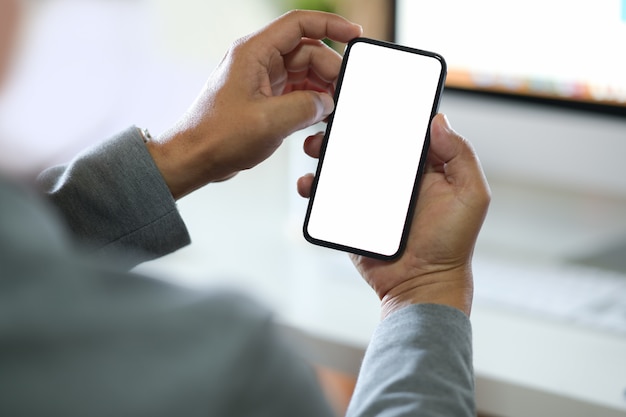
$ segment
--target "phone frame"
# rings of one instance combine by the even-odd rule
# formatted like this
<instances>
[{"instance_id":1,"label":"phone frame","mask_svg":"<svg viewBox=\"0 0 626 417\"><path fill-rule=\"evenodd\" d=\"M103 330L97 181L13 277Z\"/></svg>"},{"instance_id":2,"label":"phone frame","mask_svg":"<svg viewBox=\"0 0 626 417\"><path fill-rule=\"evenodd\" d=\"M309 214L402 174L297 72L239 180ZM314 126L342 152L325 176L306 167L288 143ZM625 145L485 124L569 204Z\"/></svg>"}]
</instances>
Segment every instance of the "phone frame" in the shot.
<instances>
[{"instance_id":1,"label":"phone frame","mask_svg":"<svg viewBox=\"0 0 626 417\"><path fill-rule=\"evenodd\" d=\"M313 207L319 179L323 168L326 152L331 134L335 112L331 114L328 118L317 167L306 212L303 228L303 235L308 242L320 246L364 256L384 260L392 260L398 258L405 250L410 229L412 217L413 217L421 182L430 144L430 124L438 110L447 72L446 60L439 54L433 52L369 38L359 37L349 42L346 47L334 95L335 103L339 103L341 90L352 47L357 43L362 42L424 56L438 60L441 66L437 88L434 96L421 154L416 175L413 186L401 236L397 251L390 255L382 254L351 246L316 238L310 235L308 231L309 220Z\"/></svg>"}]
</instances>

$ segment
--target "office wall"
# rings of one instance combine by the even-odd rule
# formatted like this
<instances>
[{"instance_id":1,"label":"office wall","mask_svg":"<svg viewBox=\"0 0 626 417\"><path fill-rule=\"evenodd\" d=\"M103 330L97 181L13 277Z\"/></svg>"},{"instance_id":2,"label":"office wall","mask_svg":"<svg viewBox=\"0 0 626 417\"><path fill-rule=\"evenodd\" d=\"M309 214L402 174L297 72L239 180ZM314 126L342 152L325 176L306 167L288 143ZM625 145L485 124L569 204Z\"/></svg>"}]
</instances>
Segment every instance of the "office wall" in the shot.
<instances>
[{"instance_id":1,"label":"office wall","mask_svg":"<svg viewBox=\"0 0 626 417\"><path fill-rule=\"evenodd\" d=\"M29 2L25 13L19 51L14 60L14 67L5 89L0 96L0 163L21 171L36 171L50 164L64 161L79 150L132 124L148 127L156 134L170 126L194 99L209 74L234 39L259 28L277 15L273 1L235 0L130 0L124 1L86 0L52 0L44 2Z\"/></svg>"}]
</instances>

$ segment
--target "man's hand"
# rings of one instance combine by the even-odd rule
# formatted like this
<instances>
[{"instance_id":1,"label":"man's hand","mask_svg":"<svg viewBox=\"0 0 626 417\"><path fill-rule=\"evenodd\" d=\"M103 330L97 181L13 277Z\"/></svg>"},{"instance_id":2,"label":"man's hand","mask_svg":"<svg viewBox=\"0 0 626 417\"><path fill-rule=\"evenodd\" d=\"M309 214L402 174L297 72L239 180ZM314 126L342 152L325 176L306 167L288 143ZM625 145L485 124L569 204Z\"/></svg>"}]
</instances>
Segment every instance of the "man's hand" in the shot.
<instances>
[{"instance_id":1,"label":"man's hand","mask_svg":"<svg viewBox=\"0 0 626 417\"><path fill-rule=\"evenodd\" d=\"M406 249L399 259L389 262L354 255L350 255L358 270L382 300L383 316L407 305L415 303L433 303L450 305L470 314L473 294L471 263L475 242L487 211L490 200L490 191L477 156L469 143L451 129L445 116L437 115L431 123L431 141L429 154ZM306 139L304 147L307 154L315 158L319 157L322 135L315 135ZM298 191L303 196L309 198L313 176L309 174L298 180Z\"/></svg>"},{"instance_id":2,"label":"man's hand","mask_svg":"<svg viewBox=\"0 0 626 417\"><path fill-rule=\"evenodd\" d=\"M325 119L334 109L333 95L341 63L341 56L321 41L326 38L345 43L362 34L362 28L334 14L309 11L293 11L282 16L258 32L236 41L208 80L204 89L188 111L174 127L157 139L148 143L148 148L175 198L179 198L210 182L228 179L240 171L254 167L271 155L288 135Z\"/></svg>"}]
</instances>

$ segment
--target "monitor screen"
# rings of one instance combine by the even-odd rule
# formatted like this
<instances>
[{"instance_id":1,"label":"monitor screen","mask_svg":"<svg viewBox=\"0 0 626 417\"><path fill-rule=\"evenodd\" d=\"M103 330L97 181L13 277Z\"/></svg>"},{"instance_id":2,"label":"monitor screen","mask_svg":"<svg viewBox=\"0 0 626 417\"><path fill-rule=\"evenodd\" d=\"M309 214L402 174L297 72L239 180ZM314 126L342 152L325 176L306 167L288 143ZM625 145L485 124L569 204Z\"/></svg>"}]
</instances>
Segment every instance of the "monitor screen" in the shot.
<instances>
[{"instance_id":1,"label":"monitor screen","mask_svg":"<svg viewBox=\"0 0 626 417\"><path fill-rule=\"evenodd\" d=\"M515 1L487 0L395 0L395 42L440 53L446 59L448 66L447 87L476 91L492 92L547 99L621 111L626 108L626 55L623 50L626 43L626 0L535 0Z\"/></svg>"}]
</instances>

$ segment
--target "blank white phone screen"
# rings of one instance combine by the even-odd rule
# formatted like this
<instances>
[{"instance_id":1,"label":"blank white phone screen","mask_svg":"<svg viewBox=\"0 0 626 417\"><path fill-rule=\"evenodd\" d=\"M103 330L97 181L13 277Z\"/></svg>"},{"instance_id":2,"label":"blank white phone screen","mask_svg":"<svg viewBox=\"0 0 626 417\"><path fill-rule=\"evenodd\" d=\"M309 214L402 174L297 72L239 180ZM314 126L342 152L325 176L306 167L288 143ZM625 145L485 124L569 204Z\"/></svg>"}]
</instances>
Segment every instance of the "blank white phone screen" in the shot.
<instances>
[{"instance_id":1,"label":"blank white phone screen","mask_svg":"<svg viewBox=\"0 0 626 417\"><path fill-rule=\"evenodd\" d=\"M346 52L346 66L339 92L334 116L330 124L325 150L317 176L317 183L307 215L305 235L311 242L328 246L340 246L347 250L354 249L388 257L396 255L399 251L430 121L435 109L445 65L441 57L414 53L357 40Z\"/></svg>"}]
</instances>

